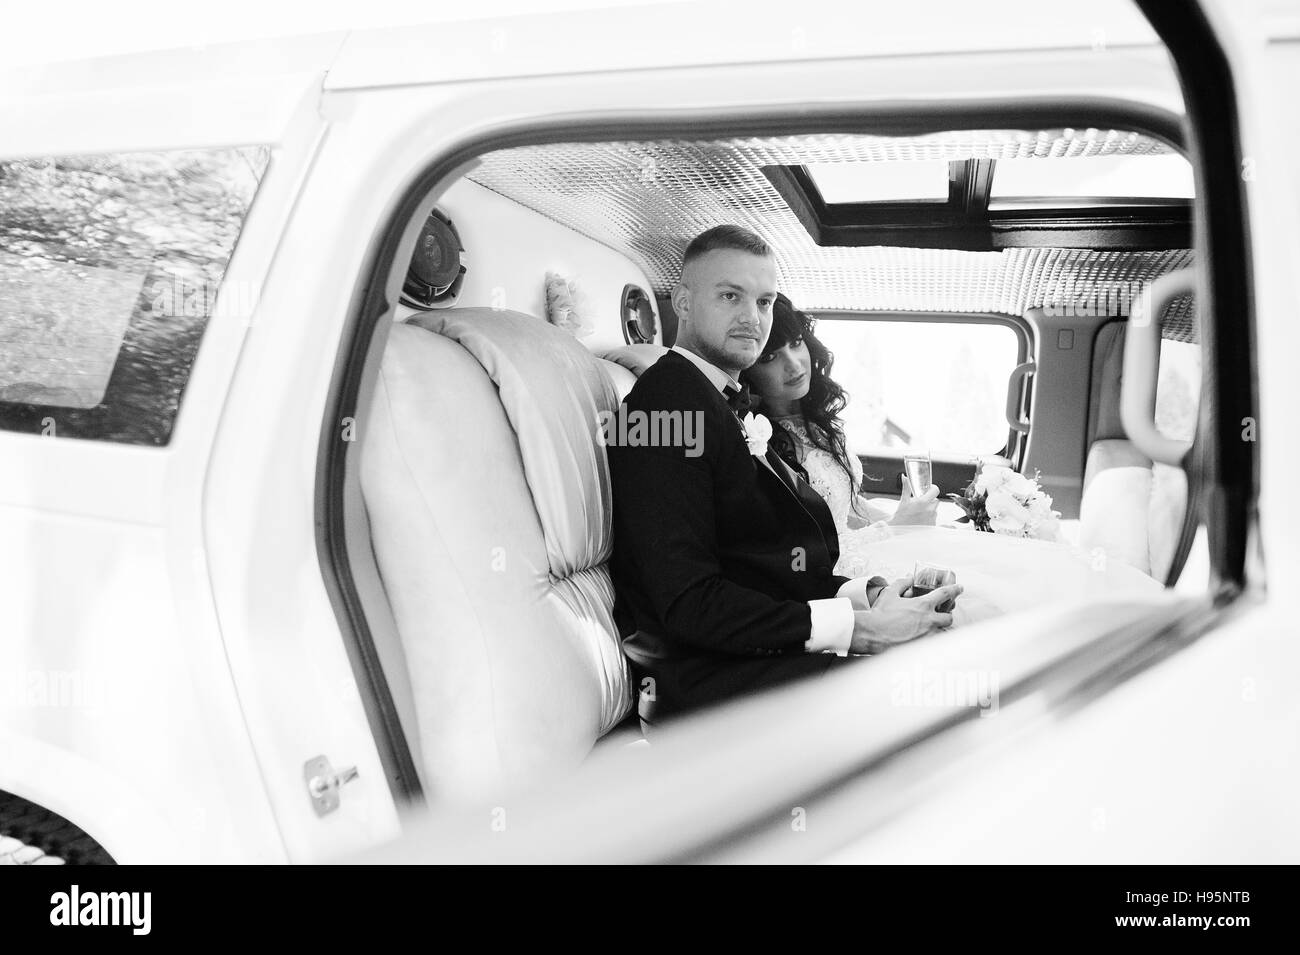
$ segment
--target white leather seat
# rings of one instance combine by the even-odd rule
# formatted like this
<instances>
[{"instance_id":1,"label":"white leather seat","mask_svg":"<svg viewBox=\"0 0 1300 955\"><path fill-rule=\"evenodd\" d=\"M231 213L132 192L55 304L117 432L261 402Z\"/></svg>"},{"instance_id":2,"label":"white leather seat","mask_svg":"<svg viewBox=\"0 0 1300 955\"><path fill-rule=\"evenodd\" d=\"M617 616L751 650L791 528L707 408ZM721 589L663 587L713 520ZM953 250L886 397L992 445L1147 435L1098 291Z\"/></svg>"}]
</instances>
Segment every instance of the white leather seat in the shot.
<instances>
[{"instance_id":1,"label":"white leather seat","mask_svg":"<svg viewBox=\"0 0 1300 955\"><path fill-rule=\"evenodd\" d=\"M632 686L612 616L610 479L604 450L597 441L598 412L614 410L619 400L612 373L569 334L528 315L492 309L451 309L422 315L392 329L380 371L362 454L361 481L377 561L399 634L413 698L422 775L430 799L477 799L512 791L573 768L632 708Z\"/></svg>"},{"instance_id":2,"label":"white leather seat","mask_svg":"<svg viewBox=\"0 0 1300 955\"><path fill-rule=\"evenodd\" d=\"M669 349L665 346L653 344L636 344L623 346L606 351L603 355L604 359L630 372L632 377L619 376L621 381L632 381L660 359ZM627 393L621 392L621 396Z\"/></svg>"},{"instance_id":3,"label":"white leather seat","mask_svg":"<svg viewBox=\"0 0 1300 955\"><path fill-rule=\"evenodd\" d=\"M1090 443L1085 467L1079 526L1079 544L1087 549L1103 551L1108 558L1121 560L1164 583L1172 566L1187 509L1188 490L1187 477L1181 469L1153 461L1126 437L1120 413L1127 322L1113 322L1100 329L1095 346L1090 407Z\"/></svg>"},{"instance_id":4,"label":"white leather seat","mask_svg":"<svg viewBox=\"0 0 1300 955\"><path fill-rule=\"evenodd\" d=\"M615 390L616 396L619 402L623 401L635 383L636 375L625 367L603 358L597 358L598 363Z\"/></svg>"},{"instance_id":5,"label":"white leather seat","mask_svg":"<svg viewBox=\"0 0 1300 955\"><path fill-rule=\"evenodd\" d=\"M1163 582L1169 573L1181 531L1187 500L1187 480L1181 469L1153 462L1126 439L1104 439L1093 443L1087 459L1080 515L1079 544L1086 549L1103 551L1109 559L1121 560Z\"/></svg>"}]
</instances>

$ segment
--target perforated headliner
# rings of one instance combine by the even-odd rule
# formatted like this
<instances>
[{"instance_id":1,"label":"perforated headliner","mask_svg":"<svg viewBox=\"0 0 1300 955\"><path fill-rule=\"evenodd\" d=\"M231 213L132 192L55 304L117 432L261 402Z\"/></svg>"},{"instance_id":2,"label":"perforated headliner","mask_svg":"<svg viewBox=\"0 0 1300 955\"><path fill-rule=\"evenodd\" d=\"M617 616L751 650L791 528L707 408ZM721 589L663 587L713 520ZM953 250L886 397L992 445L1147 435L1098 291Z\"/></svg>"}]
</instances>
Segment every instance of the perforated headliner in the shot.
<instances>
[{"instance_id":1,"label":"perforated headliner","mask_svg":"<svg viewBox=\"0 0 1300 955\"><path fill-rule=\"evenodd\" d=\"M1056 159L1091 156L1164 154L1171 151L1164 143L1130 131L1051 129L954 132L902 138L843 134L826 134L699 141L665 141L550 144L503 150L486 155L469 179L629 256L646 272L657 294L669 291L679 276L681 256L692 236L724 221L744 225L764 237L776 249L780 286L799 306L810 309L992 312L1021 315L1031 307L1074 309L1120 304L1123 315L1140 286L1191 261L1189 250L1153 252L1028 249L981 252L880 247L818 247L762 171L762 166L895 160ZM1193 337L1190 303L1182 303L1166 320L1168 337Z\"/></svg>"}]
</instances>

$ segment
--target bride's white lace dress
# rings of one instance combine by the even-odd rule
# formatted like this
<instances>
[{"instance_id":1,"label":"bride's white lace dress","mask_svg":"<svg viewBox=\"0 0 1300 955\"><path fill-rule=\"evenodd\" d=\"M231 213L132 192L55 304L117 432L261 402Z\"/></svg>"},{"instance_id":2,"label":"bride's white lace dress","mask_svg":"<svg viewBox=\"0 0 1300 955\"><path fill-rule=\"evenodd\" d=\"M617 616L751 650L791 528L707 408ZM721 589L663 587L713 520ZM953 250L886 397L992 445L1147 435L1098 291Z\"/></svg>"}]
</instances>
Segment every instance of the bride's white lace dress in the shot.
<instances>
[{"instance_id":1,"label":"bride's white lace dress","mask_svg":"<svg viewBox=\"0 0 1300 955\"><path fill-rule=\"evenodd\" d=\"M872 506L856 489L862 485L863 473L860 461L850 447L848 458L853 477L847 475L831 453L816 446L811 439L806 423L801 415L774 417L775 424L785 428L795 439L798 457L808 477L808 482L826 502L833 518L839 538L840 555L834 573L850 577L879 574L892 580L887 571L894 569L881 565L873 568L871 556L872 545L889 538L891 534L885 515Z\"/></svg>"},{"instance_id":2,"label":"bride's white lace dress","mask_svg":"<svg viewBox=\"0 0 1300 955\"><path fill-rule=\"evenodd\" d=\"M826 500L839 535L840 556L834 571L846 577L879 576L891 581L912 576L917 560L952 567L964 589L953 615L955 625L967 625L1017 610L1076 601L1112 599L1121 594L1155 595L1160 586L1145 575L1117 561L1098 564L1094 555L1055 543L942 527L891 527L857 490L862 484L862 467L851 446L848 455L853 478L849 478L830 453L812 444L803 416L773 417L774 424L786 428L796 440L796 450L812 487Z\"/></svg>"}]
</instances>

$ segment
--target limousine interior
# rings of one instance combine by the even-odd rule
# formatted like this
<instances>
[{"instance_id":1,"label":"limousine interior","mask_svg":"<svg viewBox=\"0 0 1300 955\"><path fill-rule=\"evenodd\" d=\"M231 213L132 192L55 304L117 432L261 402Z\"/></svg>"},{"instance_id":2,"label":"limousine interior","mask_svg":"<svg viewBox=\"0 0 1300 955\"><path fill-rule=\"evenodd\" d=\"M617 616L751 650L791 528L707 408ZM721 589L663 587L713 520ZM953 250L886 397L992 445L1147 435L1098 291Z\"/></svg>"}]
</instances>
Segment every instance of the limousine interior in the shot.
<instances>
[{"instance_id":1,"label":"limousine interior","mask_svg":"<svg viewBox=\"0 0 1300 955\"><path fill-rule=\"evenodd\" d=\"M1038 475L1060 511L1068 543L1126 563L1166 585L1205 589L1204 555L1182 462L1197 424L1200 356L1191 287L1193 174L1171 134L1120 128L991 124L919 132L807 130L713 139L543 141L489 151L413 196L368 300L371 317L348 369L362 440L338 445L330 463L340 559L347 569L355 653L377 690L378 719L391 729L390 771L397 787L431 801L470 799L527 785L581 763L595 747L645 745L635 716L636 695L612 619L610 481L595 422L675 340L676 322L669 298L689 239L726 221L753 229L775 249L781 290L818 319L817 332L837 356L833 374L851 396L844 423L867 474L862 490L886 509L898 498L901 456L911 448L928 449L941 490L960 491L988 461ZM1141 446L1124 424L1123 394L1155 425Z\"/></svg>"}]
</instances>

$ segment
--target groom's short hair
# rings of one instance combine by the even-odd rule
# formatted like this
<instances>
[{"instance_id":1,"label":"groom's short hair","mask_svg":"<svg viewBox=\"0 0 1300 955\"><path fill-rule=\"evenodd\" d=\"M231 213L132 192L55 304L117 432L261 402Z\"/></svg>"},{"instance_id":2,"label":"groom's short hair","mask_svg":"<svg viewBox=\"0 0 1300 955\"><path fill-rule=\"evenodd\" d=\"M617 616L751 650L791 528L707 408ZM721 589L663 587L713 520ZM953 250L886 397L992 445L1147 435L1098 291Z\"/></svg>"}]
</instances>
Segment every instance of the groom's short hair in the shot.
<instances>
[{"instance_id":1,"label":"groom's short hair","mask_svg":"<svg viewBox=\"0 0 1300 955\"><path fill-rule=\"evenodd\" d=\"M770 256L773 250L763 239L749 229L733 224L723 224L711 228L695 237L688 245L683 256L683 273L691 262L709 252L722 249L743 251L758 256Z\"/></svg>"}]
</instances>

